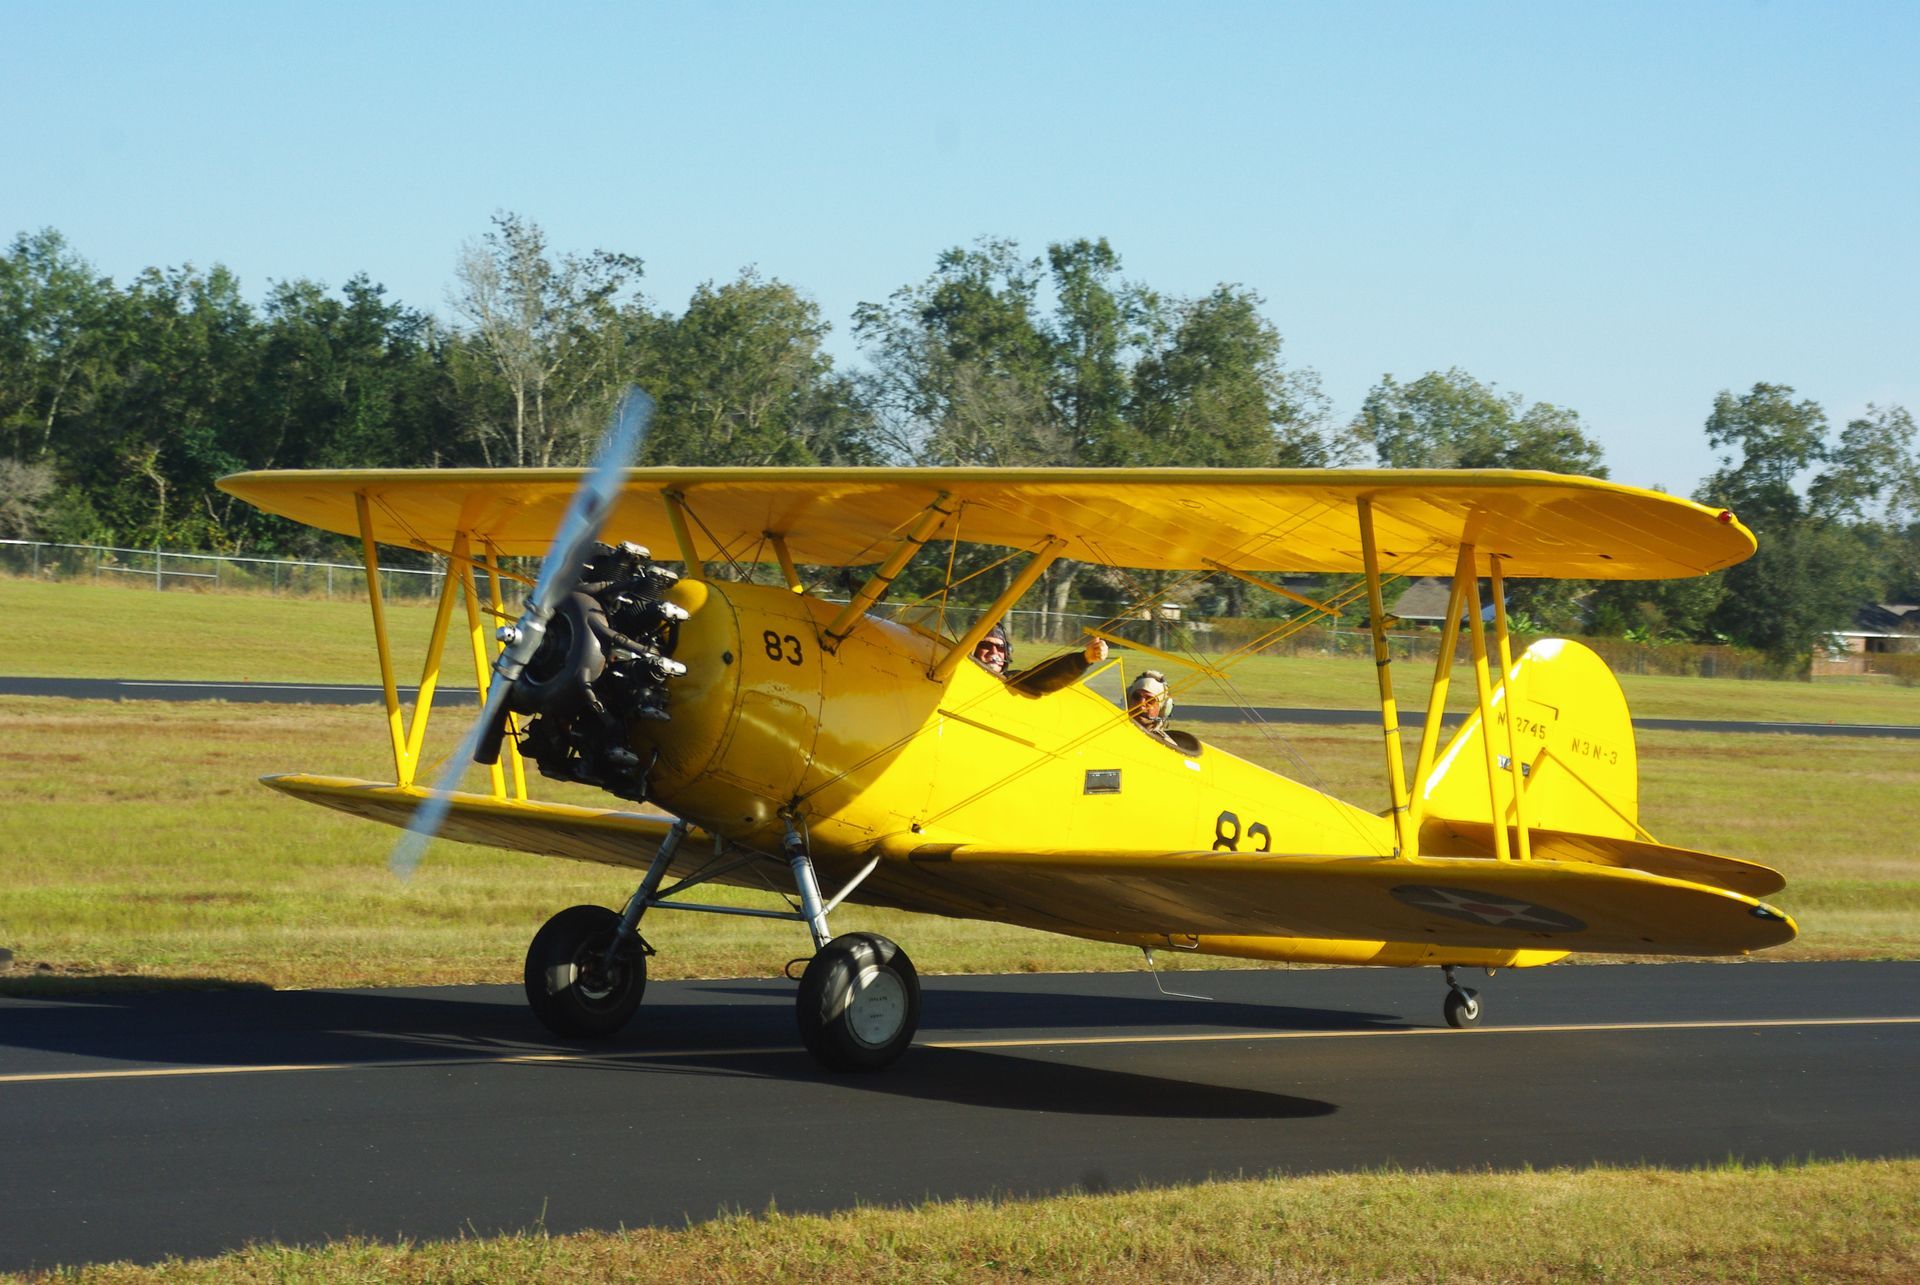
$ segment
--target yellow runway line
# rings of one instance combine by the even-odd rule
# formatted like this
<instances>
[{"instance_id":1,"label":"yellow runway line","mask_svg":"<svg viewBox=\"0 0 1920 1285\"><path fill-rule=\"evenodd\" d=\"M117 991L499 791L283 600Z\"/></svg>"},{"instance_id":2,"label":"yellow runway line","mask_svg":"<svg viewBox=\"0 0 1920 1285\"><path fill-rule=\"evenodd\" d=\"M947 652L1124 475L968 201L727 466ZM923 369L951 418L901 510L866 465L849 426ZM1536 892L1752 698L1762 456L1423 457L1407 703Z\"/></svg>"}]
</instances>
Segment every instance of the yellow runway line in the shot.
<instances>
[{"instance_id":1,"label":"yellow runway line","mask_svg":"<svg viewBox=\"0 0 1920 1285\"><path fill-rule=\"evenodd\" d=\"M1866 1026L1902 1026L1920 1024L1920 1016L1891 1017L1719 1020L1628 1023L1559 1024L1480 1028L1469 1032L1437 1027L1315 1031L1233 1032L1163 1035L1064 1036L919 1041L914 1047L945 1050L995 1050L1409 1037L1603 1033L1710 1030L1748 1030ZM367 1061L140 1068L136 1069L0 1074L0 1085L175 1078L183 1077L517 1065L626 1066L660 1060L779 1055L801 1052L800 1046L779 1046L604 1052L526 1053L478 1056Z\"/></svg>"},{"instance_id":2,"label":"yellow runway line","mask_svg":"<svg viewBox=\"0 0 1920 1285\"><path fill-rule=\"evenodd\" d=\"M1095 1046L1104 1045L1205 1043L1381 1037L1624 1032L1679 1030L1712 1030L1920 1024L1920 1016L1898 1017L1673 1021L1669 1022L1557 1024L1478 1028L1461 1032L1448 1027L1394 1028L1357 1030L1208 1033L1187 1035L1063 1037L965 1041L929 1041L917 1043L916 1047L963 1049Z\"/></svg>"}]
</instances>

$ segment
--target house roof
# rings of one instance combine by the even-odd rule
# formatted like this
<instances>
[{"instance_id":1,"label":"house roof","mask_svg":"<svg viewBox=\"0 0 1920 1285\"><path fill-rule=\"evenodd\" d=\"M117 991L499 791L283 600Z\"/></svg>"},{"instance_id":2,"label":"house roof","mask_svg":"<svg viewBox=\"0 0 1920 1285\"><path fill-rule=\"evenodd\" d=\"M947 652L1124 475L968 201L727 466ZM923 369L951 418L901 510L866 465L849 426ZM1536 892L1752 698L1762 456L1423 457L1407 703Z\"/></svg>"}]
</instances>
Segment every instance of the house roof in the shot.
<instances>
[{"instance_id":1,"label":"house roof","mask_svg":"<svg viewBox=\"0 0 1920 1285\"><path fill-rule=\"evenodd\" d=\"M1875 635L1920 634L1920 605L1876 603L1864 605L1856 611L1851 628L1840 632L1854 634Z\"/></svg>"}]
</instances>

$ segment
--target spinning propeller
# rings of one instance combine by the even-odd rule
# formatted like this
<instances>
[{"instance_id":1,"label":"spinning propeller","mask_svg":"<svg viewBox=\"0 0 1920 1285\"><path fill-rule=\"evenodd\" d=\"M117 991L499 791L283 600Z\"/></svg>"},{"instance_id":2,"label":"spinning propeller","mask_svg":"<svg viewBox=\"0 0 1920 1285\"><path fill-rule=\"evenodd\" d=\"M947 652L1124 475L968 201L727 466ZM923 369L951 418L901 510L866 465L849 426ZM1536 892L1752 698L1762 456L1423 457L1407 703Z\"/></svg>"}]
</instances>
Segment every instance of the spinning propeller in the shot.
<instances>
[{"instance_id":1,"label":"spinning propeller","mask_svg":"<svg viewBox=\"0 0 1920 1285\"><path fill-rule=\"evenodd\" d=\"M541 645L554 610L574 588L589 548L596 542L621 487L623 475L643 443L654 407L653 398L635 386L625 392L592 464L561 521L518 622L500 629L499 638L507 644L495 663L485 703L391 853L389 867L404 880L416 869L427 845L441 827L451 806L451 794L467 767L483 752L496 748L505 731L509 692Z\"/></svg>"}]
</instances>

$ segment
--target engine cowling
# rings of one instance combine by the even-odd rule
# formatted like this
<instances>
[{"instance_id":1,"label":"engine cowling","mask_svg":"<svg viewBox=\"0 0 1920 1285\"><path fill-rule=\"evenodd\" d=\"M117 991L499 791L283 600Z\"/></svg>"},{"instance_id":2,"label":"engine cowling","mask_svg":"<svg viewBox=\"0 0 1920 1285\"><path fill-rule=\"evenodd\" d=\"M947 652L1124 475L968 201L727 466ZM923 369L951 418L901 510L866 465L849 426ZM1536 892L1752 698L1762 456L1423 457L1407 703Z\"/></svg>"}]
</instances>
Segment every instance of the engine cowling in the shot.
<instances>
[{"instance_id":1,"label":"engine cowling","mask_svg":"<svg viewBox=\"0 0 1920 1285\"><path fill-rule=\"evenodd\" d=\"M653 562L646 549L625 543L616 548L603 545L589 558L575 587L549 617L543 642L508 692L507 708L529 718L518 747L546 776L594 785L637 801L645 796L647 764L632 746L630 730L635 723L668 719L669 683L687 672L673 656L687 611L667 598L680 577Z\"/></svg>"}]
</instances>

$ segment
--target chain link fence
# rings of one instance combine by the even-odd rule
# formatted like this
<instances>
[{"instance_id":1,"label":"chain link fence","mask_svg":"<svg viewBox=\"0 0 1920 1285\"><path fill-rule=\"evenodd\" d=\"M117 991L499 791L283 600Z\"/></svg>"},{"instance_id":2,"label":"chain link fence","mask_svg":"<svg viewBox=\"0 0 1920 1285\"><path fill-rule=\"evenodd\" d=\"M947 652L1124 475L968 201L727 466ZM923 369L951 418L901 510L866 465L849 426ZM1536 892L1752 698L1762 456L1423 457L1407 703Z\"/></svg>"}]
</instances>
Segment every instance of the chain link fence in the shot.
<instances>
[{"instance_id":1,"label":"chain link fence","mask_svg":"<svg viewBox=\"0 0 1920 1285\"><path fill-rule=\"evenodd\" d=\"M366 601L366 569L354 564L0 539L0 575L39 580L127 585L163 591L254 593ZM1234 651L1271 633L1282 623L1273 619L1197 618L1169 605L1149 620L1143 610L1118 620L1098 612L1054 613L1016 608L1003 622L1013 640L1030 648L1075 646L1088 628L1097 628L1174 652L1213 655ZM1780 664L1739 648L1685 644L1648 644L1586 638L1617 673L1759 678L1791 676ZM1371 636L1362 628L1308 625L1259 648L1266 655L1370 656ZM432 603L441 590L445 569L380 568L382 595L390 602ZM1393 659L1432 662L1438 650L1437 630L1392 631L1388 638ZM955 605L948 611L943 626L950 635L964 631L979 608ZM924 603L901 611L923 627L939 626ZM1914 661L1908 658L1884 669L1909 683ZM511 604L520 596L511 587L506 596ZM1516 638L1516 650L1528 640Z\"/></svg>"},{"instance_id":2,"label":"chain link fence","mask_svg":"<svg viewBox=\"0 0 1920 1285\"><path fill-rule=\"evenodd\" d=\"M367 595L366 570L360 565L100 546L0 540L0 575L56 582L84 582L126 585L164 591L262 593L365 601ZM379 574L381 591L387 599L432 601L439 593L445 571L382 567Z\"/></svg>"}]
</instances>

